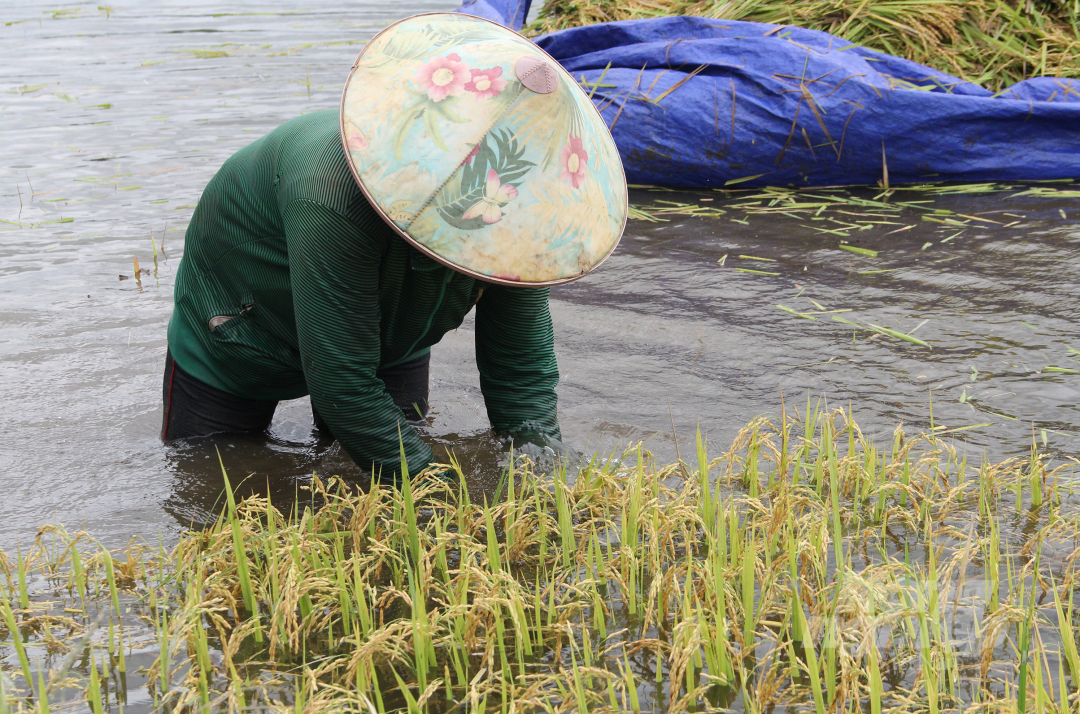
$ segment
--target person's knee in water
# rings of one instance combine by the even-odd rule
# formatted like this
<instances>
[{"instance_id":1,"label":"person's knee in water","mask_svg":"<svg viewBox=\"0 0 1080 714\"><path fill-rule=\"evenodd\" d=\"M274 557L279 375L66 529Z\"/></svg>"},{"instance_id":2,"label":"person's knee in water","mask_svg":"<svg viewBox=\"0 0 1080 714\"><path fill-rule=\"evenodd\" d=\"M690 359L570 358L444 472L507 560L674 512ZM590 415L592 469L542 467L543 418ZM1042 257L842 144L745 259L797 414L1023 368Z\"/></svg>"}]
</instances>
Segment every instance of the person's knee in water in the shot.
<instances>
[{"instance_id":1,"label":"person's knee in water","mask_svg":"<svg viewBox=\"0 0 1080 714\"><path fill-rule=\"evenodd\" d=\"M480 19L451 13L416 16L390 26L364 48L347 81L340 111L314 112L290 121L231 156L208 184L187 229L184 255L178 270L163 387L163 440L220 432L256 432L268 428L278 401L309 395L318 429L334 436L357 465L383 474L397 472L403 448L410 473L433 464L433 453L408 424L427 415L430 348L476 308L476 360L488 416L497 432L537 434L557 444L561 436L556 413L558 372L547 288L583 276L609 255L620 238L628 209L621 161L604 123L581 88L540 49L509 30ZM422 58L394 49L419 30L448 38Z\"/></svg>"},{"instance_id":2,"label":"person's knee in water","mask_svg":"<svg viewBox=\"0 0 1080 714\"><path fill-rule=\"evenodd\" d=\"M213 387L189 375L180 368L167 349L163 385L163 414L161 437L164 442L212 435L219 433L261 433L270 426L278 402L274 400L247 399ZM390 396L409 422L423 422L428 410L430 351L414 360L377 372L376 376L383 382ZM312 401L313 424L323 437L333 439L332 432Z\"/></svg>"}]
</instances>

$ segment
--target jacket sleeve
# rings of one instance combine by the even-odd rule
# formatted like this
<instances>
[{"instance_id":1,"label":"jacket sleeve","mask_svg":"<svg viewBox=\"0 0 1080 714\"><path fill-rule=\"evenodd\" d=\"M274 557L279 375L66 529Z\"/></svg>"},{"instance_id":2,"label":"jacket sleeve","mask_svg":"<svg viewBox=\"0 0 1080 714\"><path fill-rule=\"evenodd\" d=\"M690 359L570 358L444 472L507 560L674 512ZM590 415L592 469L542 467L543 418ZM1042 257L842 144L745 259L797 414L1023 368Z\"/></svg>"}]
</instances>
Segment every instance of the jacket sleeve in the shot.
<instances>
[{"instance_id":1,"label":"jacket sleeve","mask_svg":"<svg viewBox=\"0 0 1080 714\"><path fill-rule=\"evenodd\" d=\"M288 248L294 309L301 359L312 402L343 447L356 464L375 473L397 473L400 465L399 443L404 445L409 471L416 474L434 460L431 450L410 426L376 374L380 358L379 268L385 246L363 226L324 206L299 199L290 204L283 215Z\"/></svg>"},{"instance_id":2,"label":"jacket sleeve","mask_svg":"<svg viewBox=\"0 0 1080 714\"><path fill-rule=\"evenodd\" d=\"M555 390L559 376L554 347L554 333L548 304L549 288L531 288L495 285L487 285L477 305L475 351L481 387L490 421L497 431L512 432L524 429L535 430L556 438L561 438L557 417L557 398Z\"/></svg>"}]
</instances>

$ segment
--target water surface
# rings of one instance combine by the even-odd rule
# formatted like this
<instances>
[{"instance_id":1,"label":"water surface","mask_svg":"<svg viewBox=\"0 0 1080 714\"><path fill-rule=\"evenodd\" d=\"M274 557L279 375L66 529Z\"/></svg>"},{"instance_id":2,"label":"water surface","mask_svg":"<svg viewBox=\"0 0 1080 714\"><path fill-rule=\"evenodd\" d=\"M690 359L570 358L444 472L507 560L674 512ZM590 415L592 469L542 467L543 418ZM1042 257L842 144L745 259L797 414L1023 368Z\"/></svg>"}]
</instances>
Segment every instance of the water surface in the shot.
<instances>
[{"instance_id":1,"label":"water surface","mask_svg":"<svg viewBox=\"0 0 1080 714\"><path fill-rule=\"evenodd\" d=\"M363 41L401 14L453 8L454 2L338 3L174 2L117 5L7 3L0 21L0 266L0 549L27 542L48 521L86 529L114 547L134 536L171 541L186 523L212 509L220 487L216 453L210 448L166 449L157 441L166 328L185 227L206 181L230 154L296 114L337 107L341 85ZM1034 439L1062 457L1078 453L1080 424L1075 405L1080 376L1044 368L1080 369L1074 343L1080 238L1075 199L1016 196L1017 191L933 196L933 209L979 217L960 228L924 219L925 209L909 208L846 240L881 252L876 259L838 249L841 238L806 219L733 210L748 194L631 194L634 204L669 200L728 208L718 219L672 216L664 223L631 222L617 254L585 280L552 290L560 371L560 417L565 439L586 453L643 438L665 460L683 454L698 425L718 450L754 415L779 412L781 398L802 410L808 395L850 408L866 432L886 436L900 421L917 430L936 425L992 459L1026 452ZM500 446L489 435L474 363L471 318L433 350L430 439L462 455L480 490L494 481ZM312 472L359 475L341 450L314 437L307 400L283 403L267 438L221 440L223 459L231 472L289 494ZM854 328L833 316L913 334L933 349ZM776 306L819 312L817 321L793 315ZM889 200L927 200L928 196L900 193ZM133 258L150 273L134 280Z\"/></svg>"}]
</instances>

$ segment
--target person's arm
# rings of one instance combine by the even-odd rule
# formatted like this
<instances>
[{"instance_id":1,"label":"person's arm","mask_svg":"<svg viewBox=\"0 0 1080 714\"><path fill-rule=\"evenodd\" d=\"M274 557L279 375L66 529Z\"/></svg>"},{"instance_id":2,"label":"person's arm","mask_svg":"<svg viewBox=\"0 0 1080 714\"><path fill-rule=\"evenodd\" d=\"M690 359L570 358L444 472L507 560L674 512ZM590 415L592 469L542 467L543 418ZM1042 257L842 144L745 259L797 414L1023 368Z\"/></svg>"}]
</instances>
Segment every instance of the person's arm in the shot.
<instances>
[{"instance_id":1,"label":"person's arm","mask_svg":"<svg viewBox=\"0 0 1080 714\"><path fill-rule=\"evenodd\" d=\"M376 375L380 357L379 271L384 245L370 229L318 204L298 199L288 206L283 216L288 246L295 317L303 367L312 402L346 452L360 467L387 475L398 472L400 463L399 437L404 446L410 473L417 473L433 461L432 450L419 438ZM381 220L372 212L372 221Z\"/></svg>"},{"instance_id":2,"label":"person's arm","mask_svg":"<svg viewBox=\"0 0 1080 714\"><path fill-rule=\"evenodd\" d=\"M559 376L554 349L554 333L548 305L548 288L532 288L492 285L486 285L477 306L476 321L476 360L480 375L480 383L490 421L497 432L537 432L557 439L561 438L557 417L557 398L555 390Z\"/></svg>"}]
</instances>

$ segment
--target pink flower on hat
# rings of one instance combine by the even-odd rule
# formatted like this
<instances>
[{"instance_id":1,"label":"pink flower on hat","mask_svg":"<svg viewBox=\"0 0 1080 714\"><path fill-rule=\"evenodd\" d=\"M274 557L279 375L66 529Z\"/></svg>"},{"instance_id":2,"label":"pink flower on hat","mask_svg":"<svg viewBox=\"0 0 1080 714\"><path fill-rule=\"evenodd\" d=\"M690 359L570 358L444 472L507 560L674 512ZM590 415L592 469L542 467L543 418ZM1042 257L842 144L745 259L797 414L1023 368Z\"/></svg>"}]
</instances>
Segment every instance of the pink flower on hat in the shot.
<instances>
[{"instance_id":1,"label":"pink flower on hat","mask_svg":"<svg viewBox=\"0 0 1080 714\"><path fill-rule=\"evenodd\" d=\"M474 158L478 155L480 148L479 143L477 143L470 152L465 158L462 163L462 165L469 164L471 165Z\"/></svg>"},{"instance_id":2,"label":"pink flower on hat","mask_svg":"<svg viewBox=\"0 0 1080 714\"><path fill-rule=\"evenodd\" d=\"M496 97L506 85L506 79L501 79L502 67L495 67L487 69L471 69L471 79L464 87L465 91L473 92L477 101Z\"/></svg>"},{"instance_id":3,"label":"pink flower on hat","mask_svg":"<svg viewBox=\"0 0 1080 714\"><path fill-rule=\"evenodd\" d=\"M357 126L352 121L346 122L345 133L346 143L349 151L362 151L368 147L368 142L366 138Z\"/></svg>"},{"instance_id":4,"label":"pink flower on hat","mask_svg":"<svg viewBox=\"0 0 1080 714\"><path fill-rule=\"evenodd\" d=\"M470 73L468 65L461 61L459 54L453 53L445 57L435 56L417 70L415 74L416 81L422 89L428 92L429 96L433 101L438 102L449 96L456 96L464 91L465 83L470 81Z\"/></svg>"},{"instance_id":5,"label":"pink flower on hat","mask_svg":"<svg viewBox=\"0 0 1080 714\"><path fill-rule=\"evenodd\" d=\"M585 179L586 166L589 158L587 153L584 149L580 138L571 135L561 151L562 170L559 178L569 182L575 189L579 188Z\"/></svg>"}]
</instances>

